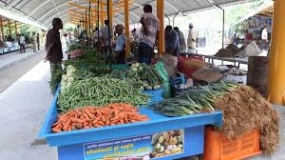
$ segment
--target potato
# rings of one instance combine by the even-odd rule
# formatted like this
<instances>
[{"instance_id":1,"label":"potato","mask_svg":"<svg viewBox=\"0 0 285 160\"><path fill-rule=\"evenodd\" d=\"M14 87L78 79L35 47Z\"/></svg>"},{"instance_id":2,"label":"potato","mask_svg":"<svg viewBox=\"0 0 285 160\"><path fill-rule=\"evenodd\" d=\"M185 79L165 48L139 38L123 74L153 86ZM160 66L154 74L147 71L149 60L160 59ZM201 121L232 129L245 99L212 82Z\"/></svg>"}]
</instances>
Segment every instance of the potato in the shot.
<instances>
[{"instance_id":1,"label":"potato","mask_svg":"<svg viewBox=\"0 0 285 160\"><path fill-rule=\"evenodd\" d=\"M176 137L171 137L170 140L170 144L172 145L176 145L177 143L178 142Z\"/></svg>"}]
</instances>

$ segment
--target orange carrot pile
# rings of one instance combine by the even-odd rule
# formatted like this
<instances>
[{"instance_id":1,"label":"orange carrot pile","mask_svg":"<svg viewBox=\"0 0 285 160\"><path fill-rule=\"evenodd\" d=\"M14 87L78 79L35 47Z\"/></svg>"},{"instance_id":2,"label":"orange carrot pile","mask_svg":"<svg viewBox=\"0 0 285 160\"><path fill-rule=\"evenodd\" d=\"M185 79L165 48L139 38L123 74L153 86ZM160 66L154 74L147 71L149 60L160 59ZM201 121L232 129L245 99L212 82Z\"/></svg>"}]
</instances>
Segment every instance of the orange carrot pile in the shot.
<instances>
[{"instance_id":1,"label":"orange carrot pile","mask_svg":"<svg viewBox=\"0 0 285 160\"><path fill-rule=\"evenodd\" d=\"M104 107L91 107L91 106L75 109L67 112L67 113L60 115L56 123L53 124L52 128L52 132L56 133L66 131L78 130L82 129L95 128L107 126L111 126L115 125L133 123L135 122L146 121L148 120L148 116L142 115L138 112L137 108L131 105L122 103L114 103L116 104L111 104Z\"/></svg>"}]
</instances>

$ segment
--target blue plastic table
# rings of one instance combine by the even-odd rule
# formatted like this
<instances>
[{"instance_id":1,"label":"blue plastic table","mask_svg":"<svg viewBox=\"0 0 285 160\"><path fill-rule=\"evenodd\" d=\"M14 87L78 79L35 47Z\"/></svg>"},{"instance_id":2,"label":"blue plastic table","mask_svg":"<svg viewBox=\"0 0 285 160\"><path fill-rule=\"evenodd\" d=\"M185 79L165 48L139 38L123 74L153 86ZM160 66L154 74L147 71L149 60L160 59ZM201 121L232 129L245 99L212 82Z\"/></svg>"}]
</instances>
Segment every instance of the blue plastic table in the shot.
<instances>
[{"instance_id":1,"label":"blue plastic table","mask_svg":"<svg viewBox=\"0 0 285 160\"><path fill-rule=\"evenodd\" d=\"M128 153L136 154L132 152L143 151L147 152L147 149L151 149L151 138L154 134L168 131L183 130L184 135L183 152L178 154L168 156L154 159L161 160L169 160L186 157L203 153L204 143L204 126L211 124L221 126L222 122L222 112L217 112L206 114L200 114L178 117L168 117L160 115L147 108L141 108L140 112L148 116L150 120L146 122L141 122L129 124L82 130L58 133L51 133L51 126L56 120L58 114L57 111L57 98L60 90L58 90L53 100L39 135L40 138L45 138L47 142L50 146L58 146L58 154L59 160L95 160L103 159L108 154L110 155L114 151L115 147L120 147L121 149L128 146L126 145L132 146L131 151L128 147ZM126 148L119 153L122 155L127 152Z\"/></svg>"}]
</instances>

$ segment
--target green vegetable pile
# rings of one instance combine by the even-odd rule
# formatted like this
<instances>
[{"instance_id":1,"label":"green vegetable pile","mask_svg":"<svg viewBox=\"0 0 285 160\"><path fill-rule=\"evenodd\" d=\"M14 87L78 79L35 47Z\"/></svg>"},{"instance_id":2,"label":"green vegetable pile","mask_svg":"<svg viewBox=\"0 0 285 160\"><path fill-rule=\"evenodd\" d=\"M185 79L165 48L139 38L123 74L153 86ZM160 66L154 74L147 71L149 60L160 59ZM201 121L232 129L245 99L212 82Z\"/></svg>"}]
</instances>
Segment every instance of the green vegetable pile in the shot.
<instances>
[{"instance_id":1,"label":"green vegetable pile","mask_svg":"<svg viewBox=\"0 0 285 160\"><path fill-rule=\"evenodd\" d=\"M129 81L131 83L141 90L153 90L161 88L162 80L162 79L155 69L151 66L145 64L135 63L134 65L133 63L130 69L126 71L118 70L114 70L109 74L105 76L108 77L122 79Z\"/></svg>"},{"instance_id":2,"label":"green vegetable pile","mask_svg":"<svg viewBox=\"0 0 285 160\"><path fill-rule=\"evenodd\" d=\"M86 46L79 44L73 44L69 46L68 51L69 52L79 49L84 49Z\"/></svg>"},{"instance_id":3,"label":"green vegetable pile","mask_svg":"<svg viewBox=\"0 0 285 160\"><path fill-rule=\"evenodd\" d=\"M61 80L61 92L65 92L68 88L69 89L72 84L72 82L76 81L77 80L81 80L95 77L95 74L91 72L83 70L77 70L74 66L70 65L68 66L67 66L66 70L66 74L63 74Z\"/></svg>"},{"instance_id":4,"label":"green vegetable pile","mask_svg":"<svg viewBox=\"0 0 285 160\"><path fill-rule=\"evenodd\" d=\"M88 106L103 106L109 104L121 102L119 103L127 103L136 106L148 104L149 100L149 96L141 93L138 89L134 87L126 81L112 78L97 77L95 78L91 78L78 81L73 81L70 86L69 86L59 95L58 102L59 108L58 108L60 112L65 112L72 109L79 107Z\"/></svg>"},{"instance_id":5,"label":"green vegetable pile","mask_svg":"<svg viewBox=\"0 0 285 160\"><path fill-rule=\"evenodd\" d=\"M206 86L199 86L190 90L187 90L180 95L174 98L166 99L164 101L157 103L151 105L150 107L155 111L161 114L168 116L182 116L194 114L198 113L211 112L215 110L214 105L214 101L225 94L231 91L236 87L239 85L231 82L227 82L221 81L221 82L213 84Z\"/></svg>"}]
</instances>

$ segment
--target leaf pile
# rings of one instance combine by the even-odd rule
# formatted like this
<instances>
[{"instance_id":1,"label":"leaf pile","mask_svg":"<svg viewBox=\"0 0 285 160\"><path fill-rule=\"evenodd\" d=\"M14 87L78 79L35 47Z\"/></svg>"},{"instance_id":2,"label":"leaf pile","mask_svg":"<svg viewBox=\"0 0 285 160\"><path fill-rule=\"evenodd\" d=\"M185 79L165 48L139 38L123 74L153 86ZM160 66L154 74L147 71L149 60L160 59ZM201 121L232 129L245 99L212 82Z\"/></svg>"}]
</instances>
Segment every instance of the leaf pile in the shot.
<instances>
[{"instance_id":1,"label":"leaf pile","mask_svg":"<svg viewBox=\"0 0 285 160\"><path fill-rule=\"evenodd\" d=\"M241 85L234 90L215 100L214 105L215 108L223 111L223 125L221 129L224 135L231 139L242 135L242 134L252 130L252 129L257 128L260 130L260 139L262 151L266 154L271 154L278 149L279 142L280 138L279 131L280 119L278 114L276 110L256 91L250 87L243 85Z\"/></svg>"}]
</instances>

